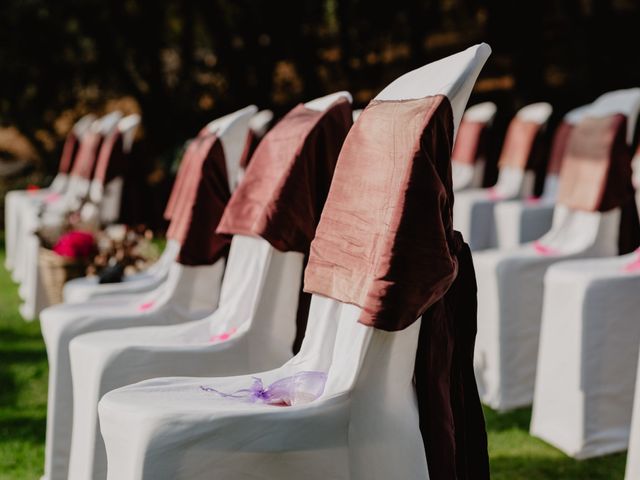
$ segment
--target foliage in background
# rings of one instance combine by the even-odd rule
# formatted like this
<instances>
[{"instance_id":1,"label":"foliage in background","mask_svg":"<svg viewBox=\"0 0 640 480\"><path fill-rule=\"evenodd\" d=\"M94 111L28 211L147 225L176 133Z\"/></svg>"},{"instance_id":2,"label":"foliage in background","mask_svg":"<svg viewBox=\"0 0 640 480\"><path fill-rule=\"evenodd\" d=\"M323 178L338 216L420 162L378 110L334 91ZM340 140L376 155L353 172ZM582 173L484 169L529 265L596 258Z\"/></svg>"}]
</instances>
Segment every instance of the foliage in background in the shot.
<instances>
[{"instance_id":1,"label":"foliage in background","mask_svg":"<svg viewBox=\"0 0 640 480\"><path fill-rule=\"evenodd\" d=\"M251 103L281 112L298 102L340 89L351 89L359 105L365 103L387 82L409 69L482 40L490 42L494 52L478 83L477 98L495 98L509 110L531 100L548 99L564 109L589 101L604 90L640 84L640 68L626 46L635 45L640 6L633 0L550 0L515 2L492 0L397 0L391 3L352 0L3 0L0 4L0 125L16 127L32 144L50 172L54 169L62 137L79 114L118 107L143 112L146 154L155 159L167 159L183 141L216 116Z\"/></svg>"}]
</instances>

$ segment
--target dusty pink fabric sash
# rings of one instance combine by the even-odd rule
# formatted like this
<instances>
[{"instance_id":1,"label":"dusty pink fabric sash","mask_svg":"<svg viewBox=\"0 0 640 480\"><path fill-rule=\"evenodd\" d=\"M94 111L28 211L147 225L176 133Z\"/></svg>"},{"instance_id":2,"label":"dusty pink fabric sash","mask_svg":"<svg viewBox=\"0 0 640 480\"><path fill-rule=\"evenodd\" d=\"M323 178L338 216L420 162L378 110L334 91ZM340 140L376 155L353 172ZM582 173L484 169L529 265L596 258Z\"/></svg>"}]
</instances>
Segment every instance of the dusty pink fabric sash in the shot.
<instances>
[{"instance_id":1,"label":"dusty pink fabric sash","mask_svg":"<svg viewBox=\"0 0 640 480\"><path fill-rule=\"evenodd\" d=\"M96 132L89 132L84 135L82 140L80 143L76 157L70 172L71 175L89 180L92 178L96 164L99 151L103 141L103 136Z\"/></svg>"},{"instance_id":2,"label":"dusty pink fabric sash","mask_svg":"<svg viewBox=\"0 0 640 480\"><path fill-rule=\"evenodd\" d=\"M227 253L229 243L228 238L214 233L230 196L224 153L220 140L214 135L202 136L193 141L194 145L192 152L184 166L186 172L180 195L175 206L172 220L167 233L168 238L178 241L182 245L178 258L179 263L186 265L204 265L213 264Z\"/></svg>"},{"instance_id":3,"label":"dusty pink fabric sash","mask_svg":"<svg viewBox=\"0 0 640 480\"><path fill-rule=\"evenodd\" d=\"M343 99L337 101L327 110L322 112L309 109L300 104L291 111L263 138L253 156L241 183L231 198L217 231L228 235L238 234L262 237L279 251L295 251L307 253L329 188L340 149L352 123L350 102Z\"/></svg>"},{"instance_id":4,"label":"dusty pink fabric sash","mask_svg":"<svg viewBox=\"0 0 640 480\"><path fill-rule=\"evenodd\" d=\"M560 173L564 156L567 148L570 135L574 128L573 124L563 121L556 129L552 142L547 170L547 174L557 175Z\"/></svg>"},{"instance_id":5,"label":"dusty pink fabric sash","mask_svg":"<svg viewBox=\"0 0 640 480\"><path fill-rule=\"evenodd\" d=\"M115 178L123 175L126 167L126 157L124 151L122 135L118 130L107 137L103 142L100 148L96 163L93 179L99 181L105 185Z\"/></svg>"},{"instance_id":6,"label":"dusty pink fabric sash","mask_svg":"<svg viewBox=\"0 0 640 480\"><path fill-rule=\"evenodd\" d=\"M391 331L404 329L443 296L455 278L457 270L456 251L460 247L453 234L452 222L451 151L453 139L452 109L447 98L441 95L406 101L372 101L363 112L347 137L340 155L327 201L313 242L305 278L305 290L359 306L364 310L359 320L363 324Z\"/></svg>"},{"instance_id":7,"label":"dusty pink fabric sash","mask_svg":"<svg viewBox=\"0 0 640 480\"><path fill-rule=\"evenodd\" d=\"M78 151L80 143L78 138L72 130L67 136L64 144L58 170L59 173L66 174L70 173L72 167Z\"/></svg>"},{"instance_id":8,"label":"dusty pink fabric sash","mask_svg":"<svg viewBox=\"0 0 640 480\"><path fill-rule=\"evenodd\" d=\"M486 122L465 121L463 118L460 124L455 142L453 148L452 159L459 163L473 165L484 153L483 145L486 132Z\"/></svg>"},{"instance_id":9,"label":"dusty pink fabric sash","mask_svg":"<svg viewBox=\"0 0 640 480\"><path fill-rule=\"evenodd\" d=\"M168 201L163 215L166 220L171 220L181 197L184 193L183 191L186 178L188 178L191 166L191 159L198 150L199 143L197 138L191 140L184 151Z\"/></svg>"},{"instance_id":10,"label":"dusty pink fabric sash","mask_svg":"<svg viewBox=\"0 0 640 480\"><path fill-rule=\"evenodd\" d=\"M541 128L540 124L535 122L522 120L516 116L510 123L506 135L498 163L501 168L507 166L522 169L522 170L531 169L536 160L534 157L536 141Z\"/></svg>"},{"instance_id":11,"label":"dusty pink fabric sash","mask_svg":"<svg viewBox=\"0 0 640 480\"><path fill-rule=\"evenodd\" d=\"M587 118L577 125L569 139L561 174L558 195L558 202L570 208L589 211L605 211L620 207L633 197L633 187L631 183L631 152L626 143L625 137L627 124L625 115L617 114L603 118Z\"/></svg>"}]
</instances>

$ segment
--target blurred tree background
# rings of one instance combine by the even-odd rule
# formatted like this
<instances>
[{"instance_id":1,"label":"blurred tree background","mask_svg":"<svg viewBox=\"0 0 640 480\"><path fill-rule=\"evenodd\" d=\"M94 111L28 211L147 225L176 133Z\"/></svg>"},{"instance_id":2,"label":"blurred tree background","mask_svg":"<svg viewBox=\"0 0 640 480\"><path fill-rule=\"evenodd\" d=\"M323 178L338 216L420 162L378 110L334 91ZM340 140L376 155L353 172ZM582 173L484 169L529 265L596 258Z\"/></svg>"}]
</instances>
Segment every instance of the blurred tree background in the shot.
<instances>
[{"instance_id":1,"label":"blurred tree background","mask_svg":"<svg viewBox=\"0 0 640 480\"><path fill-rule=\"evenodd\" d=\"M18 178L17 182L43 181L55 171L62 141L75 119L87 112L103 113L118 107L126 113L137 111L143 115L143 127L137 147L137 169L147 185L165 192L170 182L170 168L184 141L215 117L253 103L281 114L297 103L344 88L352 92L357 106L364 106L385 84L406 71L484 40L492 46L493 54L481 75L470 103L489 99L498 103L502 124L526 102L545 100L553 103L558 116L572 107L589 102L606 90L640 85L640 64L629 52L637 43L637 29L640 24L640 3L634 0L396 0L389 2L353 0L1 0L0 5L0 176Z\"/></svg>"}]
</instances>

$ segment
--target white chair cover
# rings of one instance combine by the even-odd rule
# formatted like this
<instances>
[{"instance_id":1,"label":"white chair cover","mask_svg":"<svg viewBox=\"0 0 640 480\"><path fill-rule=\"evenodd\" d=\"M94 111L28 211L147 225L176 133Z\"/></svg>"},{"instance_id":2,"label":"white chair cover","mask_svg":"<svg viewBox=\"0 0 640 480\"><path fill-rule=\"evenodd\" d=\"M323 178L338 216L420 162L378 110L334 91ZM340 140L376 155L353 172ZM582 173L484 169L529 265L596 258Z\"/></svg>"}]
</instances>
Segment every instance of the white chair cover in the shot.
<instances>
[{"instance_id":1,"label":"white chair cover","mask_svg":"<svg viewBox=\"0 0 640 480\"><path fill-rule=\"evenodd\" d=\"M635 386L635 391L631 424L625 476L625 480L634 480L640 477L640 369L637 369L637 374Z\"/></svg>"},{"instance_id":2,"label":"white chair cover","mask_svg":"<svg viewBox=\"0 0 640 480\"><path fill-rule=\"evenodd\" d=\"M45 309L41 315L41 327L47 348L50 372L47 420L47 435L45 453L45 480L67 479L73 417L71 369L68 349L70 341L80 334L102 330L148 325L173 325L203 317L216 309L225 262L221 259L212 265L192 266L183 265L172 261L166 279L153 290L140 293L106 295L84 303L64 304ZM254 107L239 111L216 132L226 151L228 146L239 142L244 145L250 116L256 111ZM239 161L241 149L234 158Z\"/></svg>"},{"instance_id":3,"label":"white chair cover","mask_svg":"<svg viewBox=\"0 0 640 480\"><path fill-rule=\"evenodd\" d=\"M14 258L17 246L19 236L21 219L22 217L20 213L25 207L21 204L24 202L42 202L48 196L53 195L55 196L64 194L68 183L69 177L68 172L59 171L53 180L49 187L34 191L16 190L8 192L5 198L5 246L6 252L5 266L11 271L14 267ZM75 123L72 129L72 133L80 142L83 136L95 119L94 115L90 114L82 117Z\"/></svg>"},{"instance_id":4,"label":"white chair cover","mask_svg":"<svg viewBox=\"0 0 640 480\"><path fill-rule=\"evenodd\" d=\"M494 217L494 208L498 202L526 197L532 194L535 180L534 172L510 166L505 166L500 169L498 180L495 186L489 189L470 189L457 193L454 205L454 226L456 230L460 231L470 247L472 251L496 247L497 242ZM538 123L543 128L552 112L551 106L547 102L529 104L517 112L516 119Z\"/></svg>"},{"instance_id":5,"label":"white chair cover","mask_svg":"<svg viewBox=\"0 0 640 480\"><path fill-rule=\"evenodd\" d=\"M82 200L88 197L91 183L90 179L74 175L72 171L67 188L62 196L56 197L50 203L45 202L41 211L40 205L28 205L28 208L21 212L22 218L20 240L21 247L18 253L19 267L15 272L20 278L21 284L19 290L19 294L23 301L19 309L23 318L29 321L34 319L49 303L40 279L38 262L39 256L40 240L34 233L40 226L56 226L61 223L66 213L80 208ZM91 128L105 139L114 134L122 114L116 111L106 115L92 124Z\"/></svg>"},{"instance_id":6,"label":"white chair cover","mask_svg":"<svg viewBox=\"0 0 640 480\"><path fill-rule=\"evenodd\" d=\"M560 204L555 209L552 229L538 241L505 251L494 250L473 253L478 283L478 331L474 364L481 398L486 404L499 411L532 404L544 292L543 278L548 267L563 260L593 257L606 257L616 255L618 250L618 237L621 209L614 209L603 213L570 210ZM625 114L636 110L636 103L640 100L640 96L633 94L621 105L615 102L592 106L589 116L607 116L617 112ZM540 244L545 248L540 251Z\"/></svg>"},{"instance_id":7,"label":"white chair cover","mask_svg":"<svg viewBox=\"0 0 640 480\"><path fill-rule=\"evenodd\" d=\"M107 393L99 403L100 424L109 460L108 479L177 479L231 478L386 479L391 478L428 479L427 464L418 424L418 414L412 380L420 321L401 331L392 333L368 328L356 322L361 313L358 307L313 295L307 333L300 352L281 368L257 374L265 384L306 371L327 371L327 383L319 399L285 408L221 398L214 393L201 390L200 385L229 393L252 385L252 376L217 378L165 378L145 381ZM377 99L419 98L425 95L443 93L448 94L454 109L454 125L458 124L474 82L490 51L485 44L406 74L380 93Z\"/></svg>"},{"instance_id":8,"label":"white chair cover","mask_svg":"<svg viewBox=\"0 0 640 480\"><path fill-rule=\"evenodd\" d=\"M531 433L554 445L573 458L583 459L626 449L629 438L640 338L640 324L637 320L640 309L640 268L635 271L626 271L626 267L639 259L637 252L619 257L561 262L549 268L544 280L544 302L543 306Z\"/></svg>"},{"instance_id":9,"label":"white chair cover","mask_svg":"<svg viewBox=\"0 0 640 480\"><path fill-rule=\"evenodd\" d=\"M70 480L88 478L106 478L106 454L98 429L97 405L101 397L110 390L139 381L165 375L225 375L246 374L280 366L291 357L291 348L296 332L296 319L304 256L297 252L278 252L263 238L234 235L227 267L221 289L220 304L215 312L202 319L170 327L148 327L127 329L125 336L119 331L104 331L77 337L70 346L73 381L74 408L73 431L69 476ZM342 96L351 102L351 96L345 91L306 103L308 108L324 111ZM219 342L220 336L232 338L227 342Z\"/></svg>"},{"instance_id":10,"label":"white chair cover","mask_svg":"<svg viewBox=\"0 0 640 480\"><path fill-rule=\"evenodd\" d=\"M154 289L164 282L167 277L171 265L176 259L181 246L176 242L169 240L165 249L160 259L146 271L129 276L125 276L122 282L111 284L99 284L97 277L84 277L72 280L66 283L64 289L64 299L66 303L76 303L106 296L141 292L148 292ZM252 105L240 110L219 118L209 123L205 128L209 131L219 135L225 154L228 176L232 179L233 172L239 170L234 166L239 163L242 150L237 144L239 140L235 132L235 128L228 129L238 119L246 120L246 116L254 114L258 109ZM235 180L229 184L232 193L236 184Z\"/></svg>"},{"instance_id":11,"label":"white chair cover","mask_svg":"<svg viewBox=\"0 0 640 480\"><path fill-rule=\"evenodd\" d=\"M486 158L482 157L477 158L473 164L459 162L456 158L454 149L454 154L452 157L452 177L454 193L472 188L476 189L482 187L486 163ZM463 117L463 122L467 121L486 125L485 129L493 122L497 109L496 105L492 102L482 102L467 109Z\"/></svg>"},{"instance_id":12,"label":"white chair cover","mask_svg":"<svg viewBox=\"0 0 640 480\"><path fill-rule=\"evenodd\" d=\"M55 192L41 198L21 203L17 214L20 219L14 245L15 252L13 278L16 282L21 282L25 279L28 269L28 262L33 253L32 242L26 240L44 219L39 218L41 211L49 211L50 215L46 219L48 224L56 224L56 219L59 223L59 216L66 212L65 208L87 194L89 186L89 180L78 175L74 168L76 164L75 160L68 177L64 191L59 193ZM91 137L96 133L103 137L109 135L115 127L114 120L120 119L121 113L116 111L91 122L82 135L81 144L91 141Z\"/></svg>"},{"instance_id":13,"label":"white chair cover","mask_svg":"<svg viewBox=\"0 0 640 480\"><path fill-rule=\"evenodd\" d=\"M171 265L177 258L181 245L175 240L168 240L166 245L159 259L147 269L141 272L124 276L122 282L107 284L99 284L98 276L82 277L65 282L63 293L64 303L78 303L119 294L127 294L145 292L152 290L157 287L166 279Z\"/></svg>"},{"instance_id":14,"label":"white chair cover","mask_svg":"<svg viewBox=\"0 0 640 480\"><path fill-rule=\"evenodd\" d=\"M541 198L533 198L514 200L502 202L495 206L495 218L497 241L497 248L502 249L514 248L522 244L539 238L550 230L552 223L558 183L559 179L557 174L547 173ZM590 105L585 105L569 111L564 118L564 124L575 125L588 114Z\"/></svg>"},{"instance_id":15,"label":"white chair cover","mask_svg":"<svg viewBox=\"0 0 640 480\"><path fill-rule=\"evenodd\" d=\"M636 320L640 304L637 294L640 290L640 270L629 266L638 260L638 252L618 257L562 262L550 268L544 279L544 299L531 430L532 434L544 439L574 458L584 459L627 449L628 445L640 335L640 326ZM640 102L640 89L604 94L594 104L598 108L611 103L629 109L629 120L633 126ZM628 134L634 131L633 127L627 131L627 140L633 138Z\"/></svg>"},{"instance_id":16,"label":"white chair cover","mask_svg":"<svg viewBox=\"0 0 640 480\"><path fill-rule=\"evenodd\" d=\"M296 315L304 255L297 252L280 253L261 238L234 236L228 266L221 290L220 305L212 315L202 319L174 326L129 328L124 332L117 330L98 332L77 337L70 345L74 402L73 436L70 463L69 479L106 478L106 456L103 442L98 430L97 408L99 399L110 390L139 381L165 375L224 375L245 374L282 365L291 357L291 347L295 335ZM228 335L232 339L225 342L211 341Z\"/></svg>"}]
</instances>

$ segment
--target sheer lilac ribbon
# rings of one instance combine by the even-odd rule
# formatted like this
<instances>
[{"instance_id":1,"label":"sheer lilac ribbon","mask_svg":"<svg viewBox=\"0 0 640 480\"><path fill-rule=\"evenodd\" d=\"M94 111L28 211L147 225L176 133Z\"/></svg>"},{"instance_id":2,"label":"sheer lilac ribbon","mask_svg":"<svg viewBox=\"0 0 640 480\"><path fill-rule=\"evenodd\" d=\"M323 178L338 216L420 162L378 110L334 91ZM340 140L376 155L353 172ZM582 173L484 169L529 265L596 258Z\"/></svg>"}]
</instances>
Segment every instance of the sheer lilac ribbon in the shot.
<instances>
[{"instance_id":1,"label":"sheer lilac ribbon","mask_svg":"<svg viewBox=\"0 0 640 480\"><path fill-rule=\"evenodd\" d=\"M199 386L202 391L215 393L226 398L240 399L252 403L260 403L277 406L291 406L297 404L301 404L308 403L320 397L324 390L327 378L327 374L323 372L313 371L303 371L276 381L265 388L261 379L257 377L253 377L253 383L250 388L242 389L236 391L232 393L225 393L211 387Z\"/></svg>"},{"instance_id":2,"label":"sheer lilac ribbon","mask_svg":"<svg viewBox=\"0 0 640 480\"><path fill-rule=\"evenodd\" d=\"M623 271L628 273L635 272L640 272L640 249L639 249L635 251L636 259L629 263L624 266Z\"/></svg>"}]
</instances>

